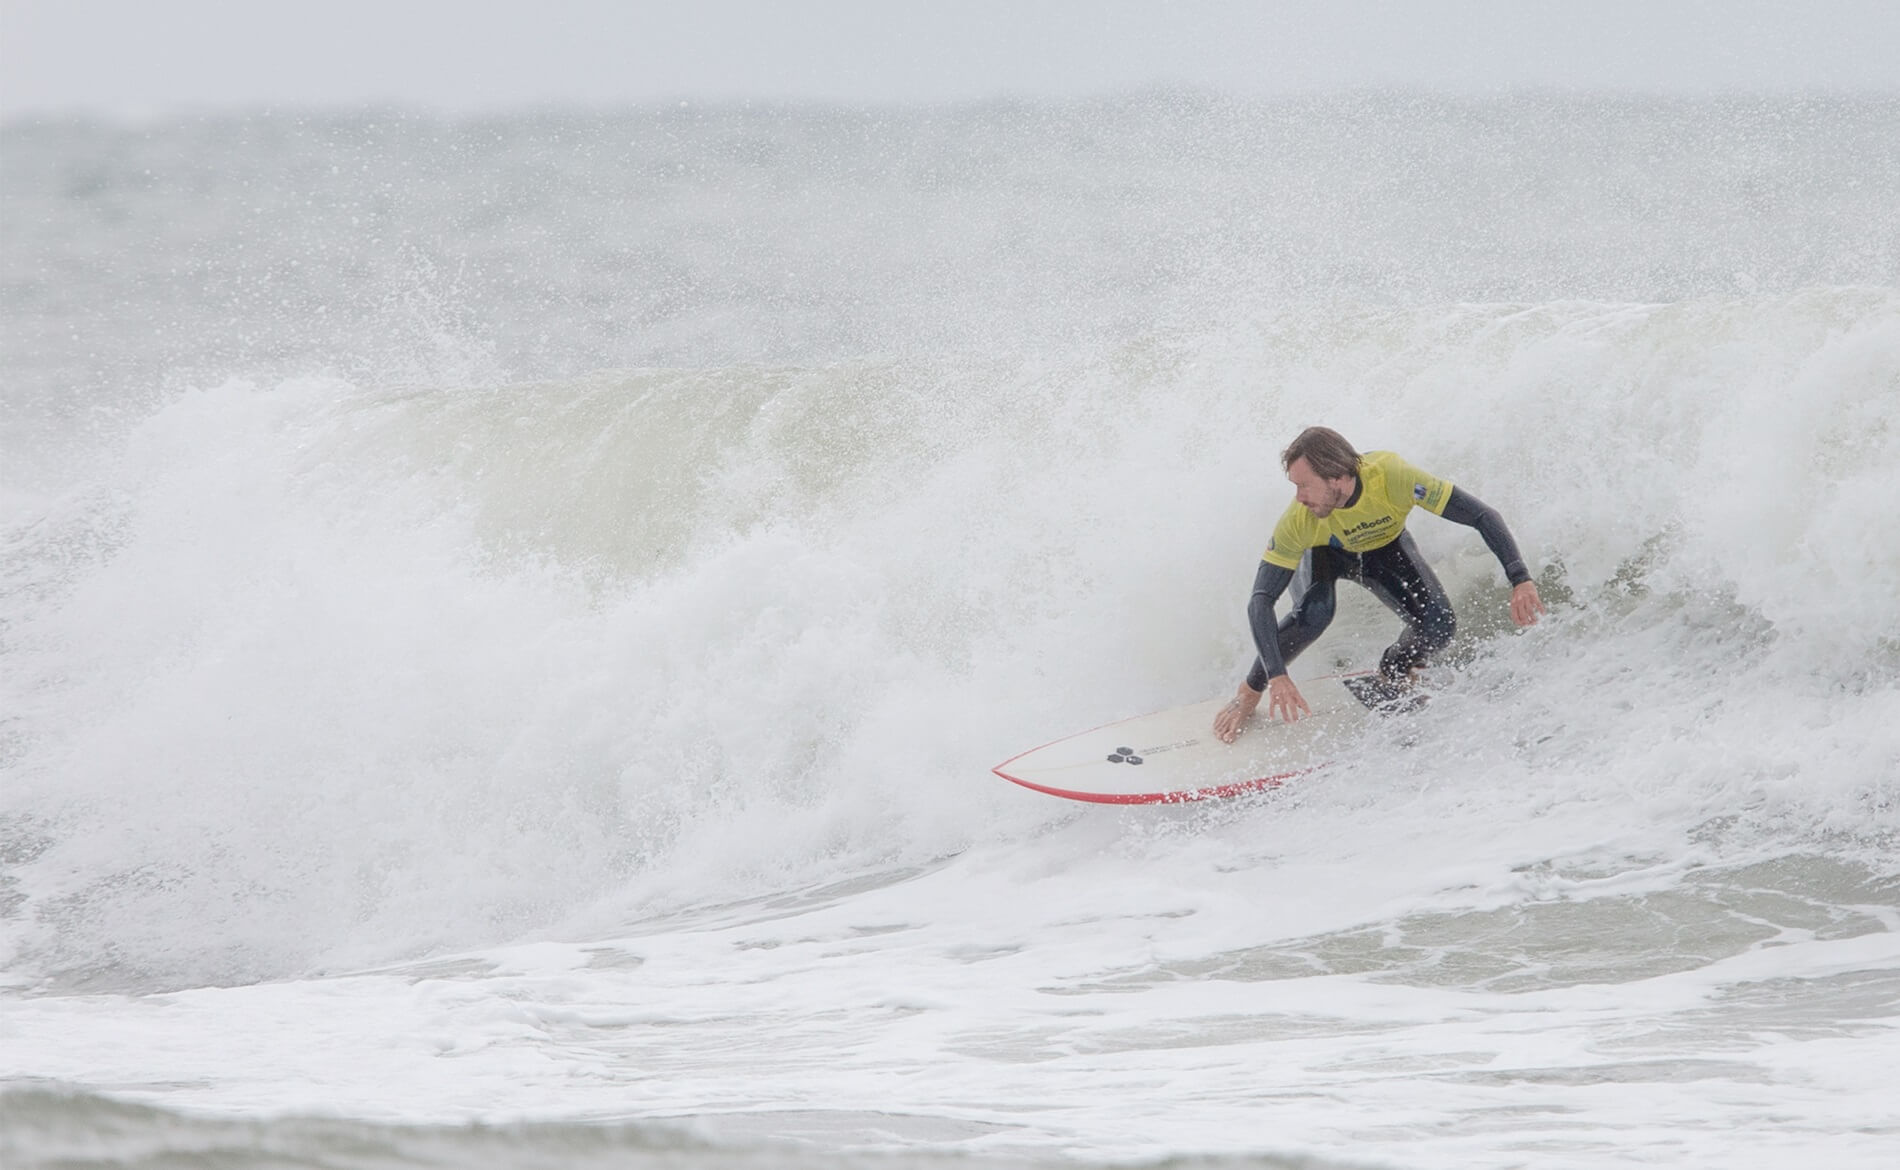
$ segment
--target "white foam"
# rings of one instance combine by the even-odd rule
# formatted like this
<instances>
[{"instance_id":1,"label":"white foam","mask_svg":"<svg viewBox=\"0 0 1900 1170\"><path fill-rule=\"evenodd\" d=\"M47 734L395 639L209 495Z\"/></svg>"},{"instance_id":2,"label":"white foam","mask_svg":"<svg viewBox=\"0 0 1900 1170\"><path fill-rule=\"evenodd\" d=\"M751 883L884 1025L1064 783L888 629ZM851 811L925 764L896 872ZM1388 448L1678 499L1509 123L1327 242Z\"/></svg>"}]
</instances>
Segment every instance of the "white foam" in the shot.
<instances>
[{"instance_id":1,"label":"white foam","mask_svg":"<svg viewBox=\"0 0 1900 1170\"><path fill-rule=\"evenodd\" d=\"M104 953L170 980L245 978L501 939L655 886L690 904L884 862L914 863L1063 814L997 791L987 766L1052 733L1225 690L1245 664L1241 606L1257 547L1287 492L1271 465L1277 440L1305 421L1327 421L1449 476L1502 509L1560 601L1556 619L1521 640L1478 636L1472 687L1507 686L1512 701L1466 703L1438 747L1469 743L1453 775L1425 752L1387 762L1485 807L1492 787L1547 786L1562 805L1633 793L1677 835L1726 808L1774 808L1786 831L1880 832L1890 776L1897 562L1866 504L1894 465L1891 374L1900 362L1900 312L1890 294L1848 290L1773 301L1651 307L1574 305L1384 314L1372 341L1237 352L1225 337L1179 342L1174 366L1023 368L979 398L939 398L941 368L611 377L510 391L379 395L336 383L225 387L183 397L136 431L117 472L70 498L112 553L43 582L47 600L18 614L14 699L26 732L11 805L53 843L25 872L33 904L68 909L10 932L47 969ZM1501 578L1474 534L1426 517L1412 524L1476 628L1500 625ZM1352 598L1324 653L1368 658L1389 633L1378 609ZM699 396L737 378L756 404L703 423ZM657 455L683 442L708 452L690 470ZM1563 745L1528 758L1513 745L1532 731Z\"/></svg>"}]
</instances>

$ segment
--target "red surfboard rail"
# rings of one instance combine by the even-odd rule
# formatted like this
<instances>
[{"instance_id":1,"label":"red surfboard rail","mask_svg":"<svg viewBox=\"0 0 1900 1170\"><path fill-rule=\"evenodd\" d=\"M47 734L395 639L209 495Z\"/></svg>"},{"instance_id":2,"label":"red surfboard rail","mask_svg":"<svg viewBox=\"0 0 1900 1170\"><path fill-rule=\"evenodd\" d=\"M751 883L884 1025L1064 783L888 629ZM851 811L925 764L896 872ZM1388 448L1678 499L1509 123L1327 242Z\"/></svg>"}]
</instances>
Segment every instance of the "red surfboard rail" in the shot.
<instances>
[{"instance_id":1,"label":"red surfboard rail","mask_svg":"<svg viewBox=\"0 0 1900 1170\"><path fill-rule=\"evenodd\" d=\"M1003 769L1019 756L992 769L993 773L1020 786L1046 794L1083 802L1122 805L1185 803L1225 798L1281 787L1288 780L1320 770L1329 764L1320 764L1275 775L1216 785L1198 789L1135 794L1082 792L1041 784L1011 775Z\"/></svg>"}]
</instances>

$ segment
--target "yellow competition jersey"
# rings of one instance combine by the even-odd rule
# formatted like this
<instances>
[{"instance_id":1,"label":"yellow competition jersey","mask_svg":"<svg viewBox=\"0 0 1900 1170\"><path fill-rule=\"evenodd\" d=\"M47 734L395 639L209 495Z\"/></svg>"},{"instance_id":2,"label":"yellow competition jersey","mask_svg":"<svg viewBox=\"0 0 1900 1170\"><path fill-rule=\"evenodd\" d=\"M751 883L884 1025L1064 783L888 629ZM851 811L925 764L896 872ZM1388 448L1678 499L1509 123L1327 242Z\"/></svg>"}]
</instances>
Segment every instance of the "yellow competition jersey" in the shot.
<instances>
[{"instance_id":1,"label":"yellow competition jersey","mask_svg":"<svg viewBox=\"0 0 1900 1170\"><path fill-rule=\"evenodd\" d=\"M1399 536L1412 507L1421 506L1435 514L1442 514L1452 492L1452 483L1421 471L1390 451L1376 451L1363 454L1358 471L1362 486L1358 500L1320 520L1295 500L1280 517L1263 559L1282 568L1297 569L1307 548L1330 546L1359 554L1386 545Z\"/></svg>"}]
</instances>

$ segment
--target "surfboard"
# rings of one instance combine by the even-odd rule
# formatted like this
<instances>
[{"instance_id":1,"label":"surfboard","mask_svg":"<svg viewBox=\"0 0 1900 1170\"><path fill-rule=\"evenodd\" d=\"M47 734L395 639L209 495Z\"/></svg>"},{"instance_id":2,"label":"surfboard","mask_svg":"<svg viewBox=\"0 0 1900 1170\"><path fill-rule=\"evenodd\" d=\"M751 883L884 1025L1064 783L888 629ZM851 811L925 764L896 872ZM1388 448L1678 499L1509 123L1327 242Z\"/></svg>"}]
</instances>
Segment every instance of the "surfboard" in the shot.
<instances>
[{"instance_id":1,"label":"surfboard","mask_svg":"<svg viewBox=\"0 0 1900 1170\"><path fill-rule=\"evenodd\" d=\"M1330 765L1372 717L1365 702L1348 687L1362 686L1363 674L1302 679L1297 684L1314 713L1291 724L1266 718L1263 706L1233 744L1224 744L1212 732L1215 716L1228 700L1223 698L1107 724L1024 752L994 767L993 773L1025 788L1071 800L1109 804L1169 804L1231 797L1273 788Z\"/></svg>"}]
</instances>

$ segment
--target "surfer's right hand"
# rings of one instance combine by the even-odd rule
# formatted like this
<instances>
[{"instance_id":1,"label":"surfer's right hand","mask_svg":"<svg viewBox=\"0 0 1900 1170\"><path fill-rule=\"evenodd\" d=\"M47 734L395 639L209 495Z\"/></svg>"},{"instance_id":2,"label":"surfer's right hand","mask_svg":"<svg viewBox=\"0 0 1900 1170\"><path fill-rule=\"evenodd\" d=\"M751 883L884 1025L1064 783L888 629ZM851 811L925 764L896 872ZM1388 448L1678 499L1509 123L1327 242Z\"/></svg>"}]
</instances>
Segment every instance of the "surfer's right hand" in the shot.
<instances>
[{"instance_id":1,"label":"surfer's right hand","mask_svg":"<svg viewBox=\"0 0 1900 1170\"><path fill-rule=\"evenodd\" d=\"M1268 685L1268 707L1269 717L1277 715L1288 723L1294 722L1303 715L1312 715L1311 709L1289 676L1279 675L1270 679Z\"/></svg>"},{"instance_id":2,"label":"surfer's right hand","mask_svg":"<svg viewBox=\"0 0 1900 1170\"><path fill-rule=\"evenodd\" d=\"M1217 737L1224 743L1233 743L1260 702L1261 693L1254 691L1243 682L1237 690L1234 699L1224 706L1216 716L1214 727Z\"/></svg>"}]
</instances>

